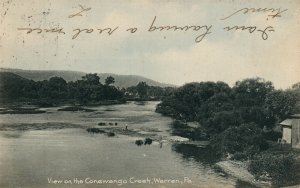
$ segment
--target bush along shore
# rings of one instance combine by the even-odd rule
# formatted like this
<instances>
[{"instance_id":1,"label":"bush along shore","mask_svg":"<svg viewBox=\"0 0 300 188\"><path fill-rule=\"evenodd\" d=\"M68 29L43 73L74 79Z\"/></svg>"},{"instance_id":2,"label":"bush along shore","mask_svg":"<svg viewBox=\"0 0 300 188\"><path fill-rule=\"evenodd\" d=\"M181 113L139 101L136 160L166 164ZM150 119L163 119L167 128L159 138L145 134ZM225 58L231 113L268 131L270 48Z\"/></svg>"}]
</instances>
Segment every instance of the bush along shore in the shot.
<instances>
[{"instance_id":1,"label":"bush along shore","mask_svg":"<svg viewBox=\"0 0 300 188\"><path fill-rule=\"evenodd\" d=\"M261 78L251 78L236 82L233 88L223 82L211 82L189 83L176 89L168 95L164 97L156 109L156 112L175 118L172 127L172 133L179 136L186 137L195 141L208 140L209 144L208 148L213 152L215 157L218 158L217 166L221 167L224 171L242 180L255 185L268 185L274 187L280 187L300 184L300 164L299 166L300 153L298 149L293 149L288 145L282 145L276 141L283 136L278 123L289 117L289 115L300 113L300 83L294 84L291 88L284 90L276 90L272 83ZM191 122L195 122L195 126L191 126Z\"/></svg>"}]
</instances>

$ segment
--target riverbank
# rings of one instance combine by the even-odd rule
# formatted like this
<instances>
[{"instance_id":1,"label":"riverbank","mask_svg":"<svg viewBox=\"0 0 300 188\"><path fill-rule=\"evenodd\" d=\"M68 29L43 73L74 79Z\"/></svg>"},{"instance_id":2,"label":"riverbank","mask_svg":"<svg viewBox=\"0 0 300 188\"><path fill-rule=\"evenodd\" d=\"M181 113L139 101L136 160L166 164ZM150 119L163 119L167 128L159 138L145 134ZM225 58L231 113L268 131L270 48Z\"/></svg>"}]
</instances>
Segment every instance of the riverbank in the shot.
<instances>
[{"instance_id":1,"label":"riverbank","mask_svg":"<svg viewBox=\"0 0 300 188\"><path fill-rule=\"evenodd\" d=\"M271 182L267 182L259 181L255 180L255 177L247 170L248 164L248 162L237 161L229 160L224 160L216 163L215 165L223 170L225 173L230 175L240 180L248 183L254 186L261 187L271 187Z\"/></svg>"}]
</instances>

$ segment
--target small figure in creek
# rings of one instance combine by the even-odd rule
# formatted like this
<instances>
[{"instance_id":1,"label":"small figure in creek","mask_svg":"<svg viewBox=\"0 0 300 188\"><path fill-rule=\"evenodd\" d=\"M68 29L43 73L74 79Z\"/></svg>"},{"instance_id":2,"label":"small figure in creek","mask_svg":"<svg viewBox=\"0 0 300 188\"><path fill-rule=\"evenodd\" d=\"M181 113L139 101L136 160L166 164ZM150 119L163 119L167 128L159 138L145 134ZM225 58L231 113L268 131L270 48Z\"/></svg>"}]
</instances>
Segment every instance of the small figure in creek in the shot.
<instances>
[{"instance_id":1,"label":"small figure in creek","mask_svg":"<svg viewBox=\"0 0 300 188\"><path fill-rule=\"evenodd\" d=\"M161 149L163 144L162 140L162 136L160 134L159 139L160 147Z\"/></svg>"}]
</instances>

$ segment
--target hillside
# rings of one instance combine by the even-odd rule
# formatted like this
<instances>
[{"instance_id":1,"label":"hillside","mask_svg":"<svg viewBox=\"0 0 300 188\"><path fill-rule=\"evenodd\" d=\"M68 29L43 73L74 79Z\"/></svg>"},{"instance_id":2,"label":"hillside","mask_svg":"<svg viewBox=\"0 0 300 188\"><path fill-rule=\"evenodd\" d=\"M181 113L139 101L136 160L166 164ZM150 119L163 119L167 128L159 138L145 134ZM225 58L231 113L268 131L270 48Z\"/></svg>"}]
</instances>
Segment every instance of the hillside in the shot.
<instances>
[{"instance_id":1,"label":"hillside","mask_svg":"<svg viewBox=\"0 0 300 188\"><path fill-rule=\"evenodd\" d=\"M36 81L47 80L52 77L56 76L61 77L67 81L67 82L71 81L75 81L79 79L87 73L84 72L72 71L68 71L46 70L30 70L14 69L0 68L0 72L10 72L20 76L27 79ZM103 83L106 77L110 75L114 77L115 81L114 86L122 88L122 87L126 88L128 87L137 85L141 81L145 82L149 85L153 86L168 87L174 87L174 85L166 84L155 81L141 76L133 75L121 75L106 73L97 73L100 77L100 81Z\"/></svg>"},{"instance_id":2,"label":"hillside","mask_svg":"<svg viewBox=\"0 0 300 188\"><path fill-rule=\"evenodd\" d=\"M29 80L22 77L13 73L7 72L0 72L0 99L3 98L11 97L13 98L20 94L20 88L22 88L30 82Z\"/></svg>"},{"instance_id":3,"label":"hillside","mask_svg":"<svg viewBox=\"0 0 300 188\"><path fill-rule=\"evenodd\" d=\"M0 72L0 85L3 85L4 83L15 82L24 82L29 81L29 80L18 75L10 72Z\"/></svg>"}]
</instances>

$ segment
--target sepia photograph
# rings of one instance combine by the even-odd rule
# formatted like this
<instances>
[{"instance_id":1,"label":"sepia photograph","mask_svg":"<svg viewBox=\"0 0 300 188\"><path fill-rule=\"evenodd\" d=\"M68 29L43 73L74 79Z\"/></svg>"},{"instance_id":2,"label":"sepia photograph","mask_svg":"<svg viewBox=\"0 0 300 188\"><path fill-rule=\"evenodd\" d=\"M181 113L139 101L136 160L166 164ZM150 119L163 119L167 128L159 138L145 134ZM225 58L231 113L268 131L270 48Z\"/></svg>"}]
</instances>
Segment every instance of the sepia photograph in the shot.
<instances>
[{"instance_id":1,"label":"sepia photograph","mask_svg":"<svg viewBox=\"0 0 300 188\"><path fill-rule=\"evenodd\" d=\"M99 187L118 188L300 188L300 0L78 0L0 0L0 188L94 188Z\"/></svg>"}]
</instances>

